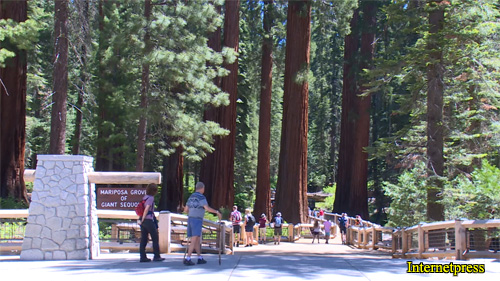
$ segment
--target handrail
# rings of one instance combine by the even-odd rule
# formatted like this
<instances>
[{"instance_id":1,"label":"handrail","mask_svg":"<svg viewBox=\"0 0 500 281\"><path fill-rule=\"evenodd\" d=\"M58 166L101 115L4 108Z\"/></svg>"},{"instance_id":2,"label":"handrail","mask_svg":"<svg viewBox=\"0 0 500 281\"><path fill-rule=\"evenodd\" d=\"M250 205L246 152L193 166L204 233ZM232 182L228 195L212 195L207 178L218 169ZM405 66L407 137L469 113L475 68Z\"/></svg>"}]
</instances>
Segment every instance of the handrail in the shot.
<instances>
[{"instance_id":1,"label":"handrail","mask_svg":"<svg viewBox=\"0 0 500 281\"><path fill-rule=\"evenodd\" d=\"M481 258L500 258L499 240L500 226L500 219L492 219L488 220L461 220L426 223L404 228L395 228L385 227L372 223L365 223L365 227L350 225L348 229L347 243L362 249L382 249L391 251L394 257L409 258L452 257L456 259ZM187 216L168 212L157 212L160 222L160 230L164 239L161 243L162 252L169 252L171 247L169 235L172 222L178 221L187 222ZM118 219L138 219L134 211L110 210L104 210L98 209L96 213L99 218ZM288 240L292 242L301 237L302 228L312 228L312 224L287 224L282 227L288 228ZM28 217L28 209L0 209L0 219L16 219ZM229 251L233 252L233 235L231 226L225 225L224 230L226 235L230 235ZM219 229L220 223L204 220L204 224L212 229ZM336 218L339 214L327 214ZM332 227L337 228L337 220ZM255 229L258 236L257 225ZM219 235L218 239L223 237ZM333 230L332 234L337 231Z\"/></svg>"},{"instance_id":2,"label":"handrail","mask_svg":"<svg viewBox=\"0 0 500 281\"><path fill-rule=\"evenodd\" d=\"M172 248L170 236L171 232L171 221L182 221L187 222L188 217L185 215L166 212L155 212L155 214L158 218L159 222L160 251L164 253L170 253ZM107 210L97 209L96 211L97 217L101 219L134 220L138 218L135 211L119 210ZM0 209L0 219L17 219L28 218L29 213L29 209ZM203 225L218 231L220 226L219 223L204 219ZM125 245L112 246L112 248L137 248L137 246L134 242L131 246ZM224 224L224 230L225 234L232 234L232 228ZM21 244L18 245L9 245L10 249L21 251ZM218 235L218 240L217 245L223 245L224 238L222 235ZM230 252L233 253L232 238L228 241L231 241L229 248ZM224 254L227 251L223 251Z\"/></svg>"},{"instance_id":3,"label":"handrail","mask_svg":"<svg viewBox=\"0 0 500 281\"><path fill-rule=\"evenodd\" d=\"M464 220L446 221L427 223L420 223L411 227L401 228L382 227L382 226L363 220L364 227L358 227L352 224L349 225L347 236L347 243L355 246L361 249L381 249L390 250L394 257L406 258L411 257L415 258L448 257L453 257L458 260L472 258L500 258L500 235L500 219L491 219L489 220ZM325 216L333 216L336 224L339 214L326 213ZM355 218L349 217L351 223ZM384 234L387 239L384 239Z\"/></svg>"},{"instance_id":4,"label":"handrail","mask_svg":"<svg viewBox=\"0 0 500 281\"><path fill-rule=\"evenodd\" d=\"M161 184L161 173L155 172L89 172L88 175L89 182L97 184L146 184L150 183ZM24 169L24 182L35 182L36 171L35 169Z\"/></svg>"}]
</instances>

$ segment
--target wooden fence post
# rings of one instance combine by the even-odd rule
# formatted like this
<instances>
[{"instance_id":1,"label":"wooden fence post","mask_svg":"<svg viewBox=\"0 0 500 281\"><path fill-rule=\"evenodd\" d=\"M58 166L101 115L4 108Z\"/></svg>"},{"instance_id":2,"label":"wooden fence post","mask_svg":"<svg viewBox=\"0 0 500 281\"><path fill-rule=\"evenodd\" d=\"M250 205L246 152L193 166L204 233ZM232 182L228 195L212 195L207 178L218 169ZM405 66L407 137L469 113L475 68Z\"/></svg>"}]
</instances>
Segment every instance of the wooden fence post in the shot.
<instances>
[{"instance_id":1,"label":"wooden fence post","mask_svg":"<svg viewBox=\"0 0 500 281\"><path fill-rule=\"evenodd\" d=\"M357 247L360 248L362 247L362 231L359 227L357 230Z\"/></svg>"},{"instance_id":2,"label":"wooden fence post","mask_svg":"<svg viewBox=\"0 0 500 281\"><path fill-rule=\"evenodd\" d=\"M171 238L171 213L168 211L161 211L159 214L159 242L160 252L163 253L167 253L167 254L171 252L171 244L170 246Z\"/></svg>"},{"instance_id":3,"label":"wooden fence post","mask_svg":"<svg viewBox=\"0 0 500 281\"><path fill-rule=\"evenodd\" d=\"M230 239L229 237L230 245L231 253L234 254L234 245L236 241L234 239L234 228L231 224L230 233ZM241 233L239 236L238 234L238 239L240 235L241 237ZM224 228L225 230L225 227Z\"/></svg>"},{"instance_id":4,"label":"wooden fence post","mask_svg":"<svg viewBox=\"0 0 500 281\"><path fill-rule=\"evenodd\" d=\"M465 259L463 255L466 249L466 232L461 220L457 219L456 221L455 219L455 242L456 260L463 260Z\"/></svg>"},{"instance_id":5,"label":"wooden fence post","mask_svg":"<svg viewBox=\"0 0 500 281\"><path fill-rule=\"evenodd\" d=\"M402 240L402 256L404 257L408 251L408 241L407 234L405 229L403 229L401 230Z\"/></svg>"},{"instance_id":6,"label":"wooden fence post","mask_svg":"<svg viewBox=\"0 0 500 281\"><path fill-rule=\"evenodd\" d=\"M397 245L399 240L398 236L397 236L395 231L393 231L392 234L392 254L394 255L396 253L397 249Z\"/></svg>"},{"instance_id":7,"label":"wooden fence post","mask_svg":"<svg viewBox=\"0 0 500 281\"><path fill-rule=\"evenodd\" d=\"M422 255L425 250L425 234L421 224L419 224L418 227L418 255L419 259L422 259Z\"/></svg>"},{"instance_id":8,"label":"wooden fence post","mask_svg":"<svg viewBox=\"0 0 500 281\"><path fill-rule=\"evenodd\" d=\"M367 227L363 227L362 230L362 248L365 249L367 248L368 243L368 239L369 233L367 229L365 228Z\"/></svg>"},{"instance_id":9,"label":"wooden fence post","mask_svg":"<svg viewBox=\"0 0 500 281\"><path fill-rule=\"evenodd\" d=\"M288 236L289 242L293 242L295 241L294 236L294 225L290 223L288 226Z\"/></svg>"},{"instance_id":10,"label":"wooden fence post","mask_svg":"<svg viewBox=\"0 0 500 281\"><path fill-rule=\"evenodd\" d=\"M375 250L377 249L377 240L378 242L377 232L374 225L372 225L372 249Z\"/></svg>"}]
</instances>

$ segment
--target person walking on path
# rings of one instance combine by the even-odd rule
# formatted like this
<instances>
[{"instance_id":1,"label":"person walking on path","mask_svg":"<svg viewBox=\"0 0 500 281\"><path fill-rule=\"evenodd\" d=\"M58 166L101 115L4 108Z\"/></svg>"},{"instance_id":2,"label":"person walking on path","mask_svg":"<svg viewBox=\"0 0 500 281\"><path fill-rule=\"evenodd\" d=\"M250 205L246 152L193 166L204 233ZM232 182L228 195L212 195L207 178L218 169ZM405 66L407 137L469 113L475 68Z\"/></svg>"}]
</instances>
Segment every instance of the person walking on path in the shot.
<instances>
[{"instance_id":1,"label":"person walking on path","mask_svg":"<svg viewBox=\"0 0 500 281\"><path fill-rule=\"evenodd\" d=\"M327 220L325 222L324 220L323 226L324 224L325 238L325 244L327 244L329 243L329 239L331 234L331 228L332 224L331 221Z\"/></svg>"},{"instance_id":2,"label":"person walking on path","mask_svg":"<svg viewBox=\"0 0 500 281\"><path fill-rule=\"evenodd\" d=\"M317 242L320 243L319 236L320 236L321 228L319 222L319 220L315 220L313 226L312 232L313 238L312 243L314 243L315 238L317 238Z\"/></svg>"},{"instance_id":3,"label":"person walking on path","mask_svg":"<svg viewBox=\"0 0 500 281\"><path fill-rule=\"evenodd\" d=\"M338 218L341 235L342 244L346 244L346 238L348 223L347 213L342 213L342 216Z\"/></svg>"},{"instance_id":4,"label":"person walking on path","mask_svg":"<svg viewBox=\"0 0 500 281\"><path fill-rule=\"evenodd\" d=\"M232 223L233 230L234 236L234 241L236 241L235 246L238 247L239 247L239 242L241 234L241 229L240 225L242 218L241 214L238 210L238 208L235 204L235 206L233 206L233 211L231 212L230 219Z\"/></svg>"},{"instance_id":5,"label":"person walking on path","mask_svg":"<svg viewBox=\"0 0 500 281\"><path fill-rule=\"evenodd\" d=\"M279 211L273 219L274 229L274 242L275 246L277 243L279 246L281 238L282 234L282 226L284 222L283 217L282 219L281 214Z\"/></svg>"},{"instance_id":6,"label":"person walking on path","mask_svg":"<svg viewBox=\"0 0 500 281\"><path fill-rule=\"evenodd\" d=\"M185 265L190 266L196 264L191 260L191 256L194 249L198 255L198 264L205 264L206 262L201 255L201 240L203 220L205 210L212 213L216 214L220 221L221 215L219 211L214 209L209 206L205 196L203 194L205 190L205 186L203 182L198 182L195 187L195 191L189 198L186 203L185 212L188 213L188 217L187 238L191 237L187 255L183 262Z\"/></svg>"},{"instance_id":7,"label":"person walking on path","mask_svg":"<svg viewBox=\"0 0 500 281\"><path fill-rule=\"evenodd\" d=\"M259 243L264 244L265 244L266 240L266 229L267 219L265 214L261 214L261 216L259 220Z\"/></svg>"},{"instance_id":8,"label":"person walking on path","mask_svg":"<svg viewBox=\"0 0 500 281\"><path fill-rule=\"evenodd\" d=\"M246 209L245 212L245 229L246 239L246 243L245 247L252 247L253 245L253 234L254 226L256 222L255 217L251 214L251 210L250 209Z\"/></svg>"},{"instance_id":9,"label":"person walking on path","mask_svg":"<svg viewBox=\"0 0 500 281\"><path fill-rule=\"evenodd\" d=\"M139 218L138 223L140 226L141 232L140 249L139 247L140 257L140 262L150 262L152 259L147 258L146 251L146 246L149 240L150 235L153 244L153 248L154 256L153 261L162 261L165 259L160 256L159 249L159 242L158 227L156 219L154 212L154 196L158 193L158 188L156 184L149 184L146 188L146 194L143 198L144 204L144 211L141 217Z\"/></svg>"}]
</instances>

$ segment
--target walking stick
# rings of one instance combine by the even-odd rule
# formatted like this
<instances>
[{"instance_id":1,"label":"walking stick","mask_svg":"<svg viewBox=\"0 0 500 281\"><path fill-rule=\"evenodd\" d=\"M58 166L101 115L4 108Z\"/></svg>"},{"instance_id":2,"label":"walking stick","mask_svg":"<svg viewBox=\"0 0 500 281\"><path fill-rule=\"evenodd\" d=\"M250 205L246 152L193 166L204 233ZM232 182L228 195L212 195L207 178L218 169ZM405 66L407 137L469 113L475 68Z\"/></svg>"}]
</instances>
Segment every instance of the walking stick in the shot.
<instances>
[{"instance_id":1,"label":"walking stick","mask_svg":"<svg viewBox=\"0 0 500 281\"><path fill-rule=\"evenodd\" d=\"M219 241L219 265L221 265L221 253L222 247L225 247L224 243L225 233L223 233L223 224L219 219L219 238L220 236Z\"/></svg>"},{"instance_id":2,"label":"walking stick","mask_svg":"<svg viewBox=\"0 0 500 281\"><path fill-rule=\"evenodd\" d=\"M187 254L188 249L190 244L190 239L191 241L190 237L186 238L188 239L187 242L185 249L185 251L183 261L183 263L185 259Z\"/></svg>"}]
</instances>

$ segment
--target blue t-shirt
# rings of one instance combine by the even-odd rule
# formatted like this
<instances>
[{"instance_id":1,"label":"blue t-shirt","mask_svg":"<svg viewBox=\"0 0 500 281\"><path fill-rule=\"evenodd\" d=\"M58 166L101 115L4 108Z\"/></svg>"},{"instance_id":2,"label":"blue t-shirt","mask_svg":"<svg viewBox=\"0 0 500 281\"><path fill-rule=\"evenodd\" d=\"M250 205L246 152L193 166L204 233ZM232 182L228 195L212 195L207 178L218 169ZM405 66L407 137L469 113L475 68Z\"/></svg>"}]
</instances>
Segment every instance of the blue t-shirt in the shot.
<instances>
[{"instance_id":1,"label":"blue t-shirt","mask_svg":"<svg viewBox=\"0 0 500 281\"><path fill-rule=\"evenodd\" d=\"M143 200L146 200L144 205L145 207L149 205L150 207L150 208L147 215L146 215L145 219L149 219L153 220L154 210L154 197L150 195L145 195L143 198Z\"/></svg>"},{"instance_id":2,"label":"blue t-shirt","mask_svg":"<svg viewBox=\"0 0 500 281\"><path fill-rule=\"evenodd\" d=\"M199 218L203 219L205 213L205 209L204 206L208 205L208 203L205 196L198 192L196 192L191 195L187 201L186 205L188 206L189 210L188 217L193 218Z\"/></svg>"},{"instance_id":3,"label":"blue t-shirt","mask_svg":"<svg viewBox=\"0 0 500 281\"><path fill-rule=\"evenodd\" d=\"M274 219L274 227L277 228L281 228L283 223L283 220L281 216L276 216Z\"/></svg>"}]
</instances>

